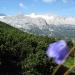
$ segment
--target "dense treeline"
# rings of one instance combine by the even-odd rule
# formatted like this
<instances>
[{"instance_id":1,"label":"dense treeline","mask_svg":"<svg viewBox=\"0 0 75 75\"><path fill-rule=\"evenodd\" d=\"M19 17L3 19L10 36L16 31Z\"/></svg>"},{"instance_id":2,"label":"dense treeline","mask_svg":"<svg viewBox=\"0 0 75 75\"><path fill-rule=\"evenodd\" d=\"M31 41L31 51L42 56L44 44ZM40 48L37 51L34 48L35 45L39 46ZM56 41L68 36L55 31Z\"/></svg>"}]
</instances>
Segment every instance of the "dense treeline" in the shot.
<instances>
[{"instance_id":1,"label":"dense treeline","mask_svg":"<svg viewBox=\"0 0 75 75\"><path fill-rule=\"evenodd\" d=\"M56 41L54 38L49 38L46 36L37 36L23 32L15 28L10 26L11 25L5 24L7 23L0 22L0 75L51 75L51 74L55 68L56 67L56 63L55 65L52 60L48 60L48 57L47 57L45 52L47 48L49 43ZM66 67L65 69L67 69Z\"/></svg>"}]
</instances>

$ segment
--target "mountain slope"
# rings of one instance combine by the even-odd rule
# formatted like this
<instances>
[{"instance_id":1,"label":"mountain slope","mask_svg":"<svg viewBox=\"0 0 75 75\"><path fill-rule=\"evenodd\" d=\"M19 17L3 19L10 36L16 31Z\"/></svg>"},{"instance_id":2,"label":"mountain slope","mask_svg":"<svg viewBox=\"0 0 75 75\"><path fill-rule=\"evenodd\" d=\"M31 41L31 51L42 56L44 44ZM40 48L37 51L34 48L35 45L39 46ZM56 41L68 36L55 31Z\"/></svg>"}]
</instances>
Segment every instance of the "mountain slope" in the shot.
<instances>
[{"instance_id":1,"label":"mountain slope","mask_svg":"<svg viewBox=\"0 0 75 75\"><path fill-rule=\"evenodd\" d=\"M55 65L49 64L48 63L46 58L45 51L47 47L49 42L52 42L56 40L54 38L50 38L41 36L35 36L31 34L25 33L15 28L10 26L11 25L5 24L7 23L0 22L0 74L4 75L8 74L6 75L34 75L32 74L36 75L34 74L38 75L42 75L47 74L47 75L51 73L52 71L51 72L49 71L50 67L48 67L46 68L47 64L48 65L52 65L51 66L55 67ZM42 67L41 68L43 67L47 69L48 70L43 69L44 72L42 73L41 69L39 70L38 71L38 66ZM53 70L53 68L50 69Z\"/></svg>"},{"instance_id":2,"label":"mountain slope","mask_svg":"<svg viewBox=\"0 0 75 75\"><path fill-rule=\"evenodd\" d=\"M0 22L0 74L5 75L48 75L52 74L52 73L54 70L56 66L55 62L54 64L52 60L48 60L48 59L45 52L48 46L48 44L53 42L56 41L54 38L49 38L46 36L37 36L27 33L24 32L20 30L10 26L11 25L5 24L7 23ZM63 73L69 68L62 66L58 72L59 75L59 71L61 73L63 70Z\"/></svg>"}]
</instances>

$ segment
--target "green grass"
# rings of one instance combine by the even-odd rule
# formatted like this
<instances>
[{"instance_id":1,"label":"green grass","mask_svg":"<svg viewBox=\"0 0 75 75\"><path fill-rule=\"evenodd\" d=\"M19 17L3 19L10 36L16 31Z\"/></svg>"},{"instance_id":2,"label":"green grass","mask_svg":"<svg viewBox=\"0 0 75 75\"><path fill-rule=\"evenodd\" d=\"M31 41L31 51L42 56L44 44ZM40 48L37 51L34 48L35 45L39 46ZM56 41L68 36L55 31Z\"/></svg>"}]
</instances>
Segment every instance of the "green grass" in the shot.
<instances>
[{"instance_id":1,"label":"green grass","mask_svg":"<svg viewBox=\"0 0 75 75\"><path fill-rule=\"evenodd\" d=\"M69 56L66 60L64 64L63 65L69 68L74 65L74 58Z\"/></svg>"},{"instance_id":2,"label":"green grass","mask_svg":"<svg viewBox=\"0 0 75 75\"><path fill-rule=\"evenodd\" d=\"M67 60L66 60L64 65L68 67L69 68L74 65L75 61L75 57L71 56L69 56ZM73 43L73 47L75 47L75 43ZM73 53L72 53L73 55L75 54ZM75 52L74 50L73 52Z\"/></svg>"}]
</instances>

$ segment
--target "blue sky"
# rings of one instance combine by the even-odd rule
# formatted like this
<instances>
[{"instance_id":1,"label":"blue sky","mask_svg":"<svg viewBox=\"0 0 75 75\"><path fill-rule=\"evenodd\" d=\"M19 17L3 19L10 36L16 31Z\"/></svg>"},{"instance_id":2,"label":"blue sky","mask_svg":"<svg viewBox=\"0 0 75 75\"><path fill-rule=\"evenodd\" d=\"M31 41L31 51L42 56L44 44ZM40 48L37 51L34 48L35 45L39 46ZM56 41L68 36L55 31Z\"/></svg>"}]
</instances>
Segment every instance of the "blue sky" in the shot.
<instances>
[{"instance_id":1,"label":"blue sky","mask_svg":"<svg viewBox=\"0 0 75 75\"><path fill-rule=\"evenodd\" d=\"M51 14L52 14L60 16L75 16L75 0L0 0L0 13L3 13L9 15L15 15L19 13L29 14L31 13L44 14L48 14L46 13Z\"/></svg>"}]
</instances>

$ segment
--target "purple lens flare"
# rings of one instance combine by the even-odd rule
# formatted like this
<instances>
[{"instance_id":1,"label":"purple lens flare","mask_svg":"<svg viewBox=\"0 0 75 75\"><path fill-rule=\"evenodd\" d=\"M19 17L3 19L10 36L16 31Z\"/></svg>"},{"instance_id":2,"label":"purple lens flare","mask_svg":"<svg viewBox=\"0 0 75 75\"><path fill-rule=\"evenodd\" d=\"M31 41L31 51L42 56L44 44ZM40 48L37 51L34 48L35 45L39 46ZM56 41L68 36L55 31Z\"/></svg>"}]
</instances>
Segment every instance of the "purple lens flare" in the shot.
<instances>
[{"instance_id":1,"label":"purple lens flare","mask_svg":"<svg viewBox=\"0 0 75 75\"><path fill-rule=\"evenodd\" d=\"M64 59L67 54L69 51L69 47L68 47L66 42L63 40L61 40L50 44L49 45L47 49L46 53L49 58L53 58L56 64L63 64L64 63Z\"/></svg>"}]
</instances>

